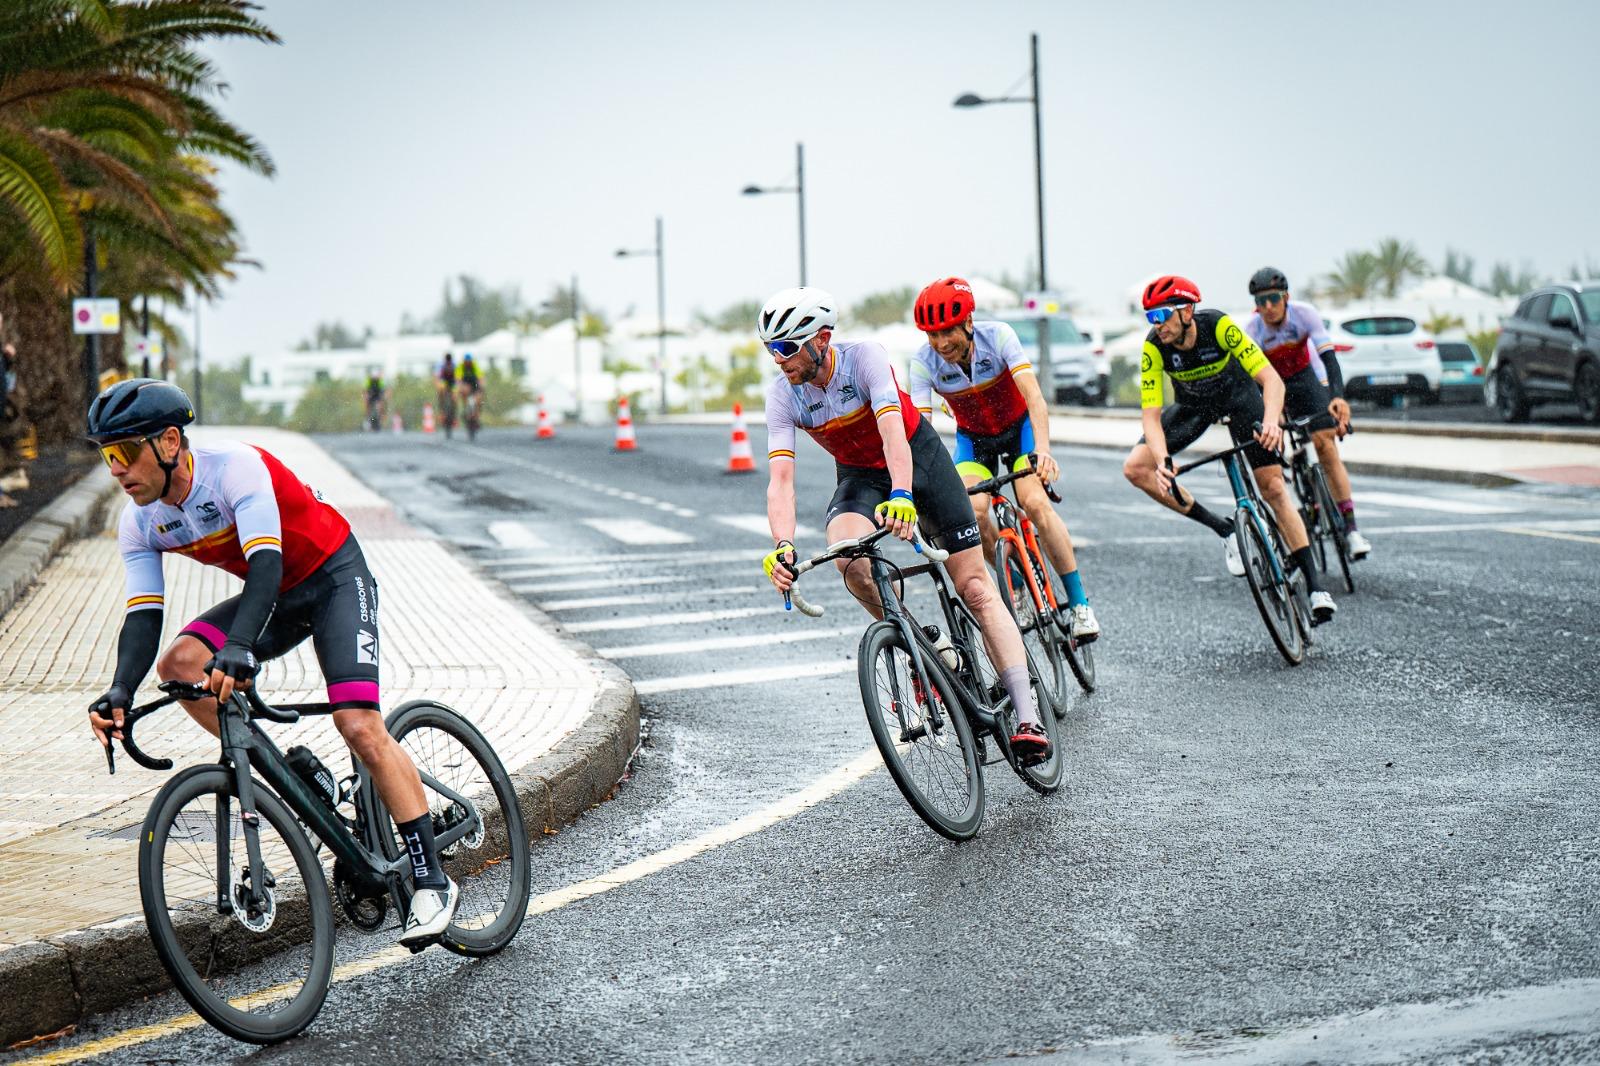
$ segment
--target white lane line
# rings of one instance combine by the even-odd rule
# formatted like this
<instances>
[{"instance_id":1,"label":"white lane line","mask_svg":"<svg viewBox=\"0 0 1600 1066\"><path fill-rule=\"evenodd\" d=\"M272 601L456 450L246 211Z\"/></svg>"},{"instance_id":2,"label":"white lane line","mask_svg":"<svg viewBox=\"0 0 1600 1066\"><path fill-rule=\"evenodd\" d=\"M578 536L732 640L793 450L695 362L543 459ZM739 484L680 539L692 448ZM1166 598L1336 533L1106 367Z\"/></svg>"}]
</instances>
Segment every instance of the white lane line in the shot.
<instances>
[{"instance_id":1,"label":"white lane line","mask_svg":"<svg viewBox=\"0 0 1600 1066\"><path fill-rule=\"evenodd\" d=\"M1522 527L1504 527L1503 531L1523 535L1595 544L1600 544L1600 537Z\"/></svg>"},{"instance_id":2,"label":"white lane line","mask_svg":"<svg viewBox=\"0 0 1600 1066\"><path fill-rule=\"evenodd\" d=\"M488 532L502 548L519 550L542 549L548 547L546 541L524 523L516 521L504 520L490 522L487 528Z\"/></svg>"},{"instance_id":3,"label":"white lane line","mask_svg":"<svg viewBox=\"0 0 1600 1066\"><path fill-rule=\"evenodd\" d=\"M770 538L770 527L766 515L718 515L716 521L737 529ZM800 523L796 528L796 537L815 536L817 531Z\"/></svg>"},{"instance_id":4,"label":"white lane line","mask_svg":"<svg viewBox=\"0 0 1600 1066\"><path fill-rule=\"evenodd\" d=\"M642 520L609 517L584 519L584 524L619 542L638 545L692 543L695 538L687 534Z\"/></svg>"},{"instance_id":5,"label":"white lane line","mask_svg":"<svg viewBox=\"0 0 1600 1066\"><path fill-rule=\"evenodd\" d=\"M796 664L786 663L780 667L761 667L658 678L636 682L635 687L640 695L646 695L689 690L728 687L740 685L776 682L799 677L812 677L851 673L857 669L854 657L850 659Z\"/></svg>"},{"instance_id":6,"label":"white lane line","mask_svg":"<svg viewBox=\"0 0 1600 1066\"><path fill-rule=\"evenodd\" d=\"M664 576L630 576L626 577L610 576L571 581L560 581L551 583L517 584L514 590L520 593L533 596L600 589L682 583L697 580L696 576L688 574Z\"/></svg>"},{"instance_id":7,"label":"white lane line","mask_svg":"<svg viewBox=\"0 0 1600 1066\"><path fill-rule=\"evenodd\" d=\"M1534 529L1569 531L1589 531L1600 530L1600 520L1552 520L1520 523L1514 526L1504 522L1468 522L1449 524L1418 524L1395 526L1368 526L1364 524L1359 528L1364 532L1420 534L1483 531L1509 531L1515 529Z\"/></svg>"},{"instance_id":8,"label":"white lane line","mask_svg":"<svg viewBox=\"0 0 1600 1066\"><path fill-rule=\"evenodd\" d=\"M580 556L569 562L551 562L549 555L534 556L489 554L484 558L498 567L495 574L502 578L528 578L550 576L565 576L588 573L618 573L629 568L641 568L659 564L720 563L742 560L749 561L753 570L760 566L760 554L747 548L740 550L708 551L700 550L653 553L635 552L613 554L604 557Z\"/></svg>"},{"instance_id":9,"label":"white lane line","mask_svg":"<svg viewBox=\"0 0 1600 1066\"><path fill-rule=\"evenodd\" d=\"M668 641L628 646L620 645L595 649L597 654L610 659L627 659L718 651L750 647L788 645L797 641L826 639L861 632L861 625L844 627L805 629L795 632L754 634L750 635Z\"/></svg>"},{"instance_id":10,"label":"white lane line","mask_svg":"<svg viewBox=\"0 0 1600 1066\"><path fill-rule=\"evenodd\" d=\"M1516 506L1504 506L1461 499L1453 499L1361 489L1355 492L1354 496L1358 510L1366 502L1401 508L1471 515L1508 514L1521 512L1527 508Z\"/></svg>"},{"instance_id":11,"label":"white lane line","mask_svg":"<svg viewBox=\"0 0 1600 1066\"><path fill-rule=\"evenodd\" d=\"M732 608L721 610L670 612L644 616L636 616L611 619L564 623L561 628L576 633L627 630L675 626L737 619L769 614L780 615L784 613L781 600L776 600L770 606Z\"/></svg>"},{"instance_id":12,"label":"white lane line","mask_svg":"<svg viewBox=\"0 0 1600 1066\"><path fill-rule=\"evenodd\" d=\"M564 611L639 604L683 602L715 597L744 596L755 594L776 595L771 585L748 583L743 585L643 594L621 594L539 602L539 608L548 611ZM525 593L525 589L518 586L510 586L514 592Z\"/></svg>"}]
</instances>

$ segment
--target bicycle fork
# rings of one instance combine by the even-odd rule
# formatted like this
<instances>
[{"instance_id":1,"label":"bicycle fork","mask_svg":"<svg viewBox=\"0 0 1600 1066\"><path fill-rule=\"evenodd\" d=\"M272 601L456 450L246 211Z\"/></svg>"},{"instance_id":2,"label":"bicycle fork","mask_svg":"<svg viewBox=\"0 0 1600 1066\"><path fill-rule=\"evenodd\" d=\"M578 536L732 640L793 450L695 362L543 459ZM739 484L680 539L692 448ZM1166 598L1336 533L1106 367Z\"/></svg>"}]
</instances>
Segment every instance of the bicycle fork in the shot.
<instances>
[{"instance_id":1,"label":"bicycle fork","mask_svg":"<svg viewBox=\"0 0 1600 1066\"><path fill-rule=\"evenodd\" d=\"M1263 542L1268 547L1267 556L1271 567L1274 583L1288 588L1289 580L1280 563L1276 543L1269 533L1262 518L1257 512L1254 498L1248 490L1238 464L1227 460L1225 468L1236 498L1236 507L1248 514L1251 522ZM1242 538L1245 532L1236 529L1235 535Z\"/></svg>"}]
</instances>

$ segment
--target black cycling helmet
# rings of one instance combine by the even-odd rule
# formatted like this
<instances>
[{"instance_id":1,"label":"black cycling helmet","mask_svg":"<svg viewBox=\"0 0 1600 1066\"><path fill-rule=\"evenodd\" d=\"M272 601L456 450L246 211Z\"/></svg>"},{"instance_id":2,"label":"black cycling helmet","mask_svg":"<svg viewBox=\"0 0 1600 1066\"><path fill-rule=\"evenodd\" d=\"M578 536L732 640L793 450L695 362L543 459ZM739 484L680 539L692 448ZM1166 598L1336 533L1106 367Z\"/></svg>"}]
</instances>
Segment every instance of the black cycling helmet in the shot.
<instances>
[{"instance_id":1,"label":"black cycling helmet","mask_svg":"<svg viewBox=\"0 0 1600 1066\"><path fill-rule=\"evenodd\" d=\"M1273 267L1263 267L1254 273L1249 282L1249 293L1253 296L1266 291L1288 291L1289 285L1286 277L1281 271Z\"/></svg>"},{"instance_id":2,"label":"black cycling helmet","mask_svg":"<svg viewBox=\"0 0 1600 1066\"><path fill-rule=\"evenodd\" d=\"M159 379L135 378L116 383L102 391L90 405L87 418L87 436L93 443L102 444L129 438L153 436L168 427L182 427L194 422L194 409L187 394L177 386Z\"/></svg>"}]
</instances>

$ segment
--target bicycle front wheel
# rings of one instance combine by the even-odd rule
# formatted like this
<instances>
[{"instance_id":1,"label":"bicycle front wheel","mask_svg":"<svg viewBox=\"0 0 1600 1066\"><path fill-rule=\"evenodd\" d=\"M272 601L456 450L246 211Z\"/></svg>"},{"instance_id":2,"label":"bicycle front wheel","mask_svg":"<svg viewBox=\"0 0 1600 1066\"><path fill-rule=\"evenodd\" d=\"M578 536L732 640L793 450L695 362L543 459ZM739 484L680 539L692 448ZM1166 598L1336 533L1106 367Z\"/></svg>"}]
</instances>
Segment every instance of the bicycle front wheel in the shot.
<instances>
[{"instance_id":1,"label":"bicycle front wheel","mask_svg":"<svg viewBox=\"0 0 1600 1066\"><path fill-rule=\"evenodd\" d=\"M1346 592L1353 593L1355 588L1351 572L1345 520L1334 501L1324 474L1319 466L1313 479L1319 507L1323 514L1322 531L1332 540L1333 552L1341 571ZM1320 568L1326 572L1329 568L1324 566Z\"/></svg>"},{"instance_id":2,"label":"bicycle front wheel","mask_svg":"<svg viewBox=\"0 0 1600 1066\"><path fill-rule=\"evenodd\" d=\"M334 953L334 917L325 878L308 838L283 803L262 784L254 788L262 863L261 885L253 887L233 771L221 766L201 766L184 771L166 783L152 803L139 839L140 900L155 951L180 993L203 1019L232 1038L261 1045L279 1042L300 1033L317 1016L330 984Z\"/></svg>"},{"instance_id":3,"label":"bicycle front wheel","mask_svg":"<svg viewBox=\"0 0 1600 1066\"><path fill-rule=\"evenodd\" d=\"M1270 636L1285 660L1292 665L1298 665L1304 658L1304 638L1297 617L1285 559L1276 555L1272 546L1263 535L1258 519L1245 508L1239 508L1234 517L1240 551L1251 591Z\"/></svg>"},{"instance_id":4,"label":"bicycle front wheel","mask_svg":"<svg viewBox=\"0 0 1600 1066\"><path fill-rule=\"evenodd\" d=\"M1026 552L1018 553L1003 536L995 545L995 573L1002 597L1021 634L1023 643L1037 671L1038 693L1042 696L1041 711L1048 709L1055 717L1067 714L1069 700L1065 683L1065 670L1056 644L1054 619L1044 614L1023 568L1033 569L1036 581L1041 576Z\"/></svg>"},{"instance_id":5,"label":"bicycle front wheel","mask_svg":"<svg viewBox=\"0 0 1600 1066\"><path fill-rule=\"evenodd\" d=\"M460 888L458 911L439 942L450 951L475 958L501 951L518 932L526 913L531 887L530 847L513 784L495 752L480 732L456 711L433 701L412 701L390 713L387 728L420 772L436 838L465 823L472 827L460 839L439 849L444 870ZM392 859L404 853L397 830L392 830L386 842Z\"/></svg>"},{"instance_id":6,"label":"bicycle front wheel","mask_svg":"<svg viewBox=\"0 0 1600 1066\"><path fill-rule=\"evenodd\" d=\"M1058 614L1055 618L1053 630L1047 630L1061 663L1068 668L1085 694L1091 694L1096 690L1097 681L1093 642L1082 643L1072 636L1069 622ZM1049 584L1056 604L1066 604L1066 589L1061 579L1049 566L1036 569L1040 582ZM1062 697L1057 706L1057 716L1064 718L1070 708L1067 686L1063 680Z\"/></svg>"},{"instance_id":7,"label":"bicycle front wheel","mask_svg":"<svg viewBox=\"0 0 1600 1066\"><path fill-rule=\"evenodd\" d=\"M977 834L984 808L983 783L972 730L942 670L934 668L920 674L898 625L884 620L868 628L858 651L858 673L863 702L872 734L893 780L909 804L932 830L952 840L966 840Z\"/></svg>"}]
</instances>

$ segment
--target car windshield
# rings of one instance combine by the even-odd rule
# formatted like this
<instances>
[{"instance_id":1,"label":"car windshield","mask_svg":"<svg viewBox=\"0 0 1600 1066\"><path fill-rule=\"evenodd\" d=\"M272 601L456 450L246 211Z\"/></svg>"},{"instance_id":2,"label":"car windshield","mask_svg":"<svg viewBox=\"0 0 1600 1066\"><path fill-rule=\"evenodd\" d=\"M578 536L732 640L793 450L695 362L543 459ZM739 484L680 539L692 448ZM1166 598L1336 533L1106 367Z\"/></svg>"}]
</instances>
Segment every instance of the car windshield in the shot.
<instances>
[{"instance_id":1,"label":"car windshield","mask_svg":"<svg viewBox=\"0 0 1600 1066\"><path fill-rule=\"evenodd\" d=\"M1087 343L1086 338L1078 331L1071 319L1050 319L1049 337L1052 344L1064 344L1071 345ZM1038 339L1038 320L1015 320L1009 322L1017 334L1022 345L1026 347L1037 347Z\"/></svg>"},{"instance_id":2,"label":"car windshield","mask_svg":"<svg viewBox=\"0 0 1600 1066\"><path fill-rule=\"evenodd\" d=\"M1478 361L1474 351L1469 345L1461 342L1439 342L1438 347L1439 356L1442 362L1473 364Z\"/></svg>"},{"instance_id":3,"label":"car windshield","mask_svg":"<svg viewBox=\"0 0 1600 1066\"><path fill-rule=\"evenodd\" d=\"M1579 297L1585 318L1590 322L1600 323L1600 289L1591 289L1580 293Z\"/></svg>"},{"instance_id":4,"label":"car windshield","mask_svg":"<svg viewBox=\"0 0 1600 1066\"><path fill-rule=\"evenodd\" d=\"M1416 329L1416 322L1412 319L1400 316L1387 316L1354 319L1343 322L1342 328L1353 335L1364 336L1388 336L1409 334Z\"/></svg>"}]
</instances>

